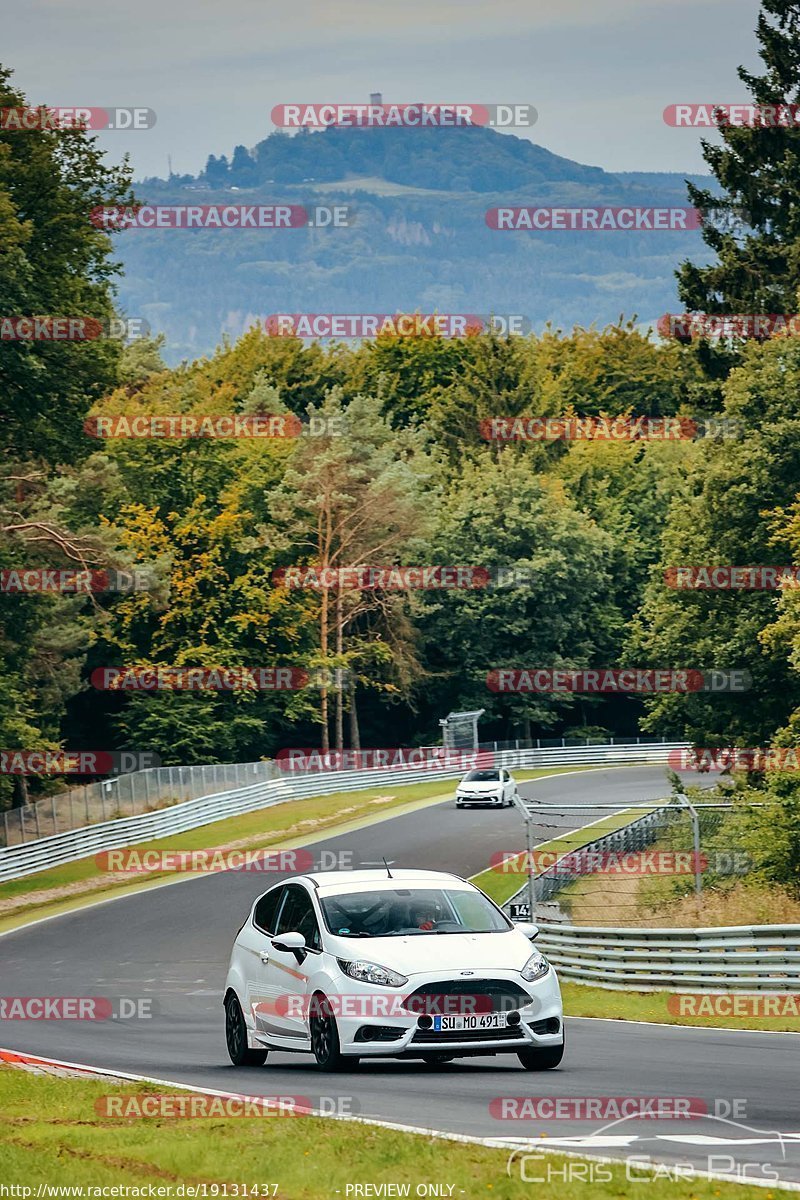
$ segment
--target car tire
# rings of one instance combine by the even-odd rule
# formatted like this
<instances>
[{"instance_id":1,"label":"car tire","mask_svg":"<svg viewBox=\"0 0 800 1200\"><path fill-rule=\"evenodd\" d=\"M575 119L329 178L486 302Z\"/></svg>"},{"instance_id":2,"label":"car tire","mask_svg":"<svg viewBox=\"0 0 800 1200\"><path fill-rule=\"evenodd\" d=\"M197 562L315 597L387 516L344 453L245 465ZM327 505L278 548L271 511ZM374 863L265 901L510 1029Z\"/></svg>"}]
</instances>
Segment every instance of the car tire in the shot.
<instances>
[{"instance_id":1,"label":"car tire","mask_svg":"<svg viewBox=\"0 0 800 1200\"><path fill-rule=\"evenodd\" d=\"M455 805L456 809L462 809L464 806L460 801L456 800Z\"/></svg>"},{"instance_id":2,"label":"car tire","mask_svg":"<svg viewBox=\"0 0 800 1200\"><path fill-rule=\"evenodd\" d=\"M332 1072L347 1069L351 1061L341 1053L340 1040L334 1015L329 1000L323 995L318 993L312 998L310 1010L309 1025L312 1051L319 1069ZM358 1064L353 1058L353 1066Z\"/></svg>"},{"instance_id":3,"label":"car tire","mask_svg":"<svg viewBox=\"0 0 800 1200\"><path fill-rule=\"evenodd\" d=\"M537 1071L542 1070L550 1070L558 1067L562 1060L565 1047L564 1040L560 1045L556 1046L539 1048L527 1048L517 1052L518 1059L523 1067L527 1070Z\"/></svg>"},{"instance_id":4,"label":"car tire","mask_svg":"<svg viewBox=\"0 0 800 1200\"><path fill-rule=\"evenodd\" d=\"M232 991L225 1000L225 1027L227 1051L230 1059L234 1066L262 1066L267 1059L268 1051L264 1050L253 1050L248 1047L246 1023L237 997Z\"/></svg>"},{"instance_id":5,"label":"car tire","mask_svg":"<svg viewBox=\"0 0 800 1200\"><path fill-rule=\"evenodd\" d=\"M454 1056L449 1056L444 1054L434 1053L430 1053L422 1056L422 1060L425 1065L431 1068L437 1068L454 1061Z\"/></svg>"}]
</instances>

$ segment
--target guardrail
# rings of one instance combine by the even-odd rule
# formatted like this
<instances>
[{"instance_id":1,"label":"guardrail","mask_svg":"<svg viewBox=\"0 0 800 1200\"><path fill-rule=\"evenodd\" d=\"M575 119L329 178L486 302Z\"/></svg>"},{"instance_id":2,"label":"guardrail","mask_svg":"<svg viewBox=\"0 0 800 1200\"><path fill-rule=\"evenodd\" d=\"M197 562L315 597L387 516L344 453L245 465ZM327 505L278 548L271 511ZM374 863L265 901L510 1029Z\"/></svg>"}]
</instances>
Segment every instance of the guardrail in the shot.
<instances>
[{"instance_id":1,"label":"guardrail","mask_svg":"<svg viewBox=\"0 0 800 1200\"><path fill-rule=\"evenodd\" d=\"M92 825L139 815L187 801L284 777L280 766L270 759L257 762L157 767L117 775L38 798L34 803L0 812L0 849ZM507 750L511 757L503 765L546 765L563 752L569 751L569 760L576 763L602 761L612 763L626 760L625 755L633 743L622 739L617 747L613 738L604 742L587 740L580 741L561 738L527 745L507 743L482 743L477 750L495 756ZM677 748L656 739L636 738L636 746L657 756L663 746L666 750ZM443 747L419 748L431 755L443 753ZM666 759L642 757L639 761L662 761Z\"/></svg>"},{"instance_id":2,"label":"guardrail","mask_svg":"<svg viewBox=\"0 0 800 1200\"><path fill-rule=\"evenodd\" d=\"M745 926L705 928L658 928L642 929L571 926L542 922L537 943L562 977L608 989L625 990L666 990L672 992L800 992L800 925Z\"/></svg>"},{"instance_id":3,"label":"guardrail","mask_svg":"<svg viewBox=\"0 0 800 1200\"><path fill-rule=\"evenodd\" d=\"M466 769L461 761L457 770L429 767L325 772L291 775L182 802L155 811L86 826L15 846L0 848L0 882L20 877L95 854L102 850L119 849L152 839L173 835L231 816L310 796L414 783L431 779L451 780L460 778ZM492 757L495 764L515 769L593 764L610 766L630 763L665 764L671 751L686 748L687 743L663 743L536 748L499 752Z\"/></svg>"},{"instance_id":4,"label":"guardrail","mask_svg":"<svg viewBox=\"0 0 800 1200\"><path fill-rule=\"evenodd\" d=\"M580 926L537 919L525 897L527 882L502 907L514 919L535 920L541 930L536 943L562 978L607 989L621 990L717 993L721 991L764 992L800 992L800 925L784 925L695 928L632 928ZM644 849L657 838L660 827L682 815L679 808L664 805L610 833L566 852L555 864L535 877L535 902L544 904L576 878L558 863L585 852L625 853Z\"/></svg>"}]
</instances>

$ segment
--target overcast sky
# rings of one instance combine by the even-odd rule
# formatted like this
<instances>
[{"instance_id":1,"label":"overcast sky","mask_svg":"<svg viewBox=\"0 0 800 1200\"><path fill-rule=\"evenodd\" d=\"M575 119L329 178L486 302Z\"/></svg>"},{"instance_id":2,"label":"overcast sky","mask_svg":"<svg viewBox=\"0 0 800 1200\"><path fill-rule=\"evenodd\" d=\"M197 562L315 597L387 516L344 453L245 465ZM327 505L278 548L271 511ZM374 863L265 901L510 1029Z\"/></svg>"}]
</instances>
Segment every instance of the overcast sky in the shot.
<instances>
[{"instance_id":1,"label":"overcast sky","mask_svg":"<svg viewBox=\"0 0 800 1200\"><path fill-rule=\"evenodd\" d=\"M30 0L4 7L2 61L15 70L15 82L32 102L59 105L139 105L156 110L158 123L152 130L102 134L100 143L116 157L129 152L137 177L166 174L168 153L176 172L198 172L209 153L229 155L236 142L251 146L273 130L269 112L276 103L367 101L370 91L382 91L384 101L531 103L539 110L538 124L522 134L563 156L611 170L703 171L698 131L666 127L661 114L668 103L727 102L747 99L735 67L758 65L754 33L758 4L753 0L480 0L297 0L280 4L273 0L145 0Z\"/></svg>"}]
</instances>

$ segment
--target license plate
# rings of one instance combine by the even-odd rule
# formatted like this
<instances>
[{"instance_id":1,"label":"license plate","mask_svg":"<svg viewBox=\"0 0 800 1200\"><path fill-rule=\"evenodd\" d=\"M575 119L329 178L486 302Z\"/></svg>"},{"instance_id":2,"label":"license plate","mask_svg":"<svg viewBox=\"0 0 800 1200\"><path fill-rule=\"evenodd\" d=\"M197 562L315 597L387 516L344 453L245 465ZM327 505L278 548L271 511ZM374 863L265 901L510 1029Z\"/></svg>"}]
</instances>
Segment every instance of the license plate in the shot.
<instances>
[{"instance_id":1,"label":"license plate","mask_svg":"<svg viewBox=\"0 0 800 1200\"><path fill-rule=\"evenodd\" d=\"M439 1016L434 1016L433 1031L462 1030L475 1030L505 1028L507 1022L505 1013L484 1013L486 1014Z\"/></svg>"}]
</instances>

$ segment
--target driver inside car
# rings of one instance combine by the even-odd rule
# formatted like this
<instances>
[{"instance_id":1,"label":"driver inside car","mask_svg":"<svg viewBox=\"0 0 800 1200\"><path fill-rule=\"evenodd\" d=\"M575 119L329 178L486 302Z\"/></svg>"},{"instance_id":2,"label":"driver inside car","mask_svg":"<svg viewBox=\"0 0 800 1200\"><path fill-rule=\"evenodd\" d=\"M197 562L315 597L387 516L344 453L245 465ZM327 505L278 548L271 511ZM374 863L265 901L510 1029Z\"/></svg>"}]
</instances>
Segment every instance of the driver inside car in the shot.
<instances>
[{"instance_id":1,"label":"driver inside car","mask_svg":"<svg viewBox=\"0 0 800 1200\"><path fill-rule=\"evenodd\" d=\"M411 925L416 927L424 931L428 931L432 930L438 918L436 907L432 902L415 905L412 910L411 917Z\"/></svg>"}]
</instances>

